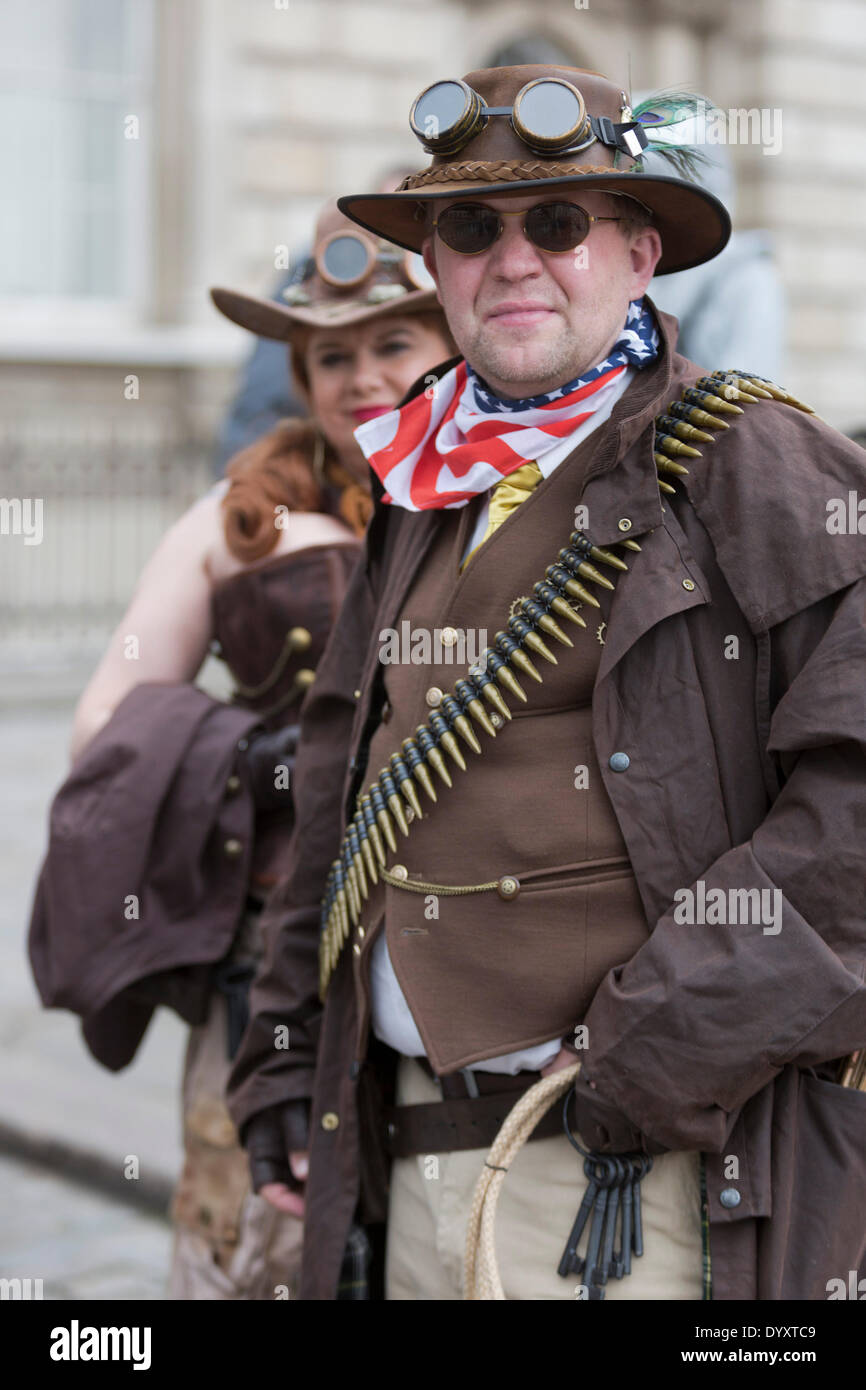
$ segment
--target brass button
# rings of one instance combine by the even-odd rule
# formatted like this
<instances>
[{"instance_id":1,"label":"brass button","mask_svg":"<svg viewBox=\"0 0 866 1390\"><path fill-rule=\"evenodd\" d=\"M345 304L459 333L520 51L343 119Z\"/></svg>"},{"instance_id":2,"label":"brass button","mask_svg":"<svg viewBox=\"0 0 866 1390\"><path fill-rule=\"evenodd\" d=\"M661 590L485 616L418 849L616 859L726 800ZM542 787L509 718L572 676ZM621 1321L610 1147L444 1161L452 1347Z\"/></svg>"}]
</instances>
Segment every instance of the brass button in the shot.
<instances>
[{"instance_id":1,"label":"brass button","mask_svg":"<svg viewBox=\"0 0 866 1390\"><path fill-rule=\"evenodd\" d=\"M502 899L507 901L516 898L520 890L520 884L518 879L512 876L504 876L500 880L497 886L497 892Z\"/></svg>"},{"instance_id":2,"label":"brass button","mask_svg":"<svg viewBox=\"0 0 866 1390\"><path fill-rule=\"evenodd\" d=\"M443 698L443 692L439 687L433 686L428 689L425 695L425 700L428 706L432 708L438 707Z\"/></svg>"},{"instance_id":3,"label":"brass button","mask_svg":"<svg viewBox=\"0 0 866 1390\"><path fill-rule=\"evenodd\" d=\"M353 943L353 952L356 956L360 956L361 952L361 947L357 943Z\"/></svg>"},{"instance_id":4,"label":"brass button","mask_svg":"<svg viewBox=\"0 0 866 1390\"><path fill-rule=\"evenodd\" d=\"M228 838L223 845L223 852L226 857L230 859L235 859L241 856L243 852L243 844L238 838Z\"/></svg>"},{"instance_id":5,"label":"brass button","mask_svg":"<svg viewBox=\"0 0 866 1390\"><path fill-rule=\"evenodd\" d=\"M334 1112L327 1112L322 1116L321 1125L323 1129L330 1132L336 1130L339 1124L339 1116Z\"/></svg>"},{"instance_id":6,"label":"brass button","mask_svg":"<svg viewBox=\"0 0 866 1390\"><path fill-rule=\"evenodd\" d=\"M630 519L625 517L618 520L618 529L623 532L629 531L632 527L632 523Z\"/></svg>"},{"instance_id":7,"label":"brass button","mask_svg":"<svg viewBox=\"0 0 866 1390\"><path fill-rule=\"evenodd\" d=\"M357 929L357 937L362 941L365 936L365 930L363 926L359 925Z\"/></svg>"},{"instance_id":8,"label":"brass button","mask_svg":"<svg viewBox=\"0 0 866 1390\"><path fill-rule=\"evenodd\" d=\"M452 647L457 643L459 634L456 629L450 626L446 626L441 633L441 641L443 646Z\"/></svg>"},{"instance_id":9,"label":"brass button","mask_svg":"<svg viewBox=\"0 0 866 1390\"><path fill-rule=\"evenodd\" d=\"M235 774L228 776L225 786L226 793L230 795L236 795L241 787L241 779Z\"/></svg>"},{"instance_id":10,"label":"brass button","mask_svg":"<svg viewBox=\"0 0 866 1390\"><path fill-rule=\"evenodd\" d=\"M353 693L355 700L360 699L361 695L361 689L355 689Z\"/></svg>"},{"instance_id":11,"label":"brass button","mask_svg":"<svg viewBox=\"0 0 866 1390\"><path fill-rule=\"evenodd\" d=\"M404 881L408 879L408 869L403 864L395 864L390 871L393 877L401 881Z\"/></svg>"},{"instance_id":12,"label":"brass button","mask_svg":"<svg viewBox=\"0 0 866 1390\"><path fill-rule=\"evenodd\" d=\"M694 590L695 586L694 582L690 579L684 579L682 582L682 587L686 590L690 592Z\"/></svg>"}]
</instances>

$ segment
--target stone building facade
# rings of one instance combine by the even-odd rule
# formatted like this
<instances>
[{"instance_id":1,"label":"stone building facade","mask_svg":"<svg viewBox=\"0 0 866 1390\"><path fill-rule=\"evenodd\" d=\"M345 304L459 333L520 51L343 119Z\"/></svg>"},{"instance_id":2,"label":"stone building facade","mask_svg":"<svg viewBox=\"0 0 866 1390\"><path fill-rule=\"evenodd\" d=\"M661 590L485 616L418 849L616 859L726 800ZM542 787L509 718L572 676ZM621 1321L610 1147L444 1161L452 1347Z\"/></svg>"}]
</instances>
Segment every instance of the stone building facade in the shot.
<instances>
[{"instance_id":1,"label":"stone building facade","mask_svg":"<svg viewBox=\"0 0 866 1390\"><path fill-rule=\"evenodd\" d=\"M0 534L0 635L23 652L97 649L128 596L138 569L166 523L209 483L214 438L250 341L211 309L206 287L218 283L266 293L283 256L304 244L323 198L368 186L384 167L425 162L407 128L408 105L426 82L527 52L526 44L617 78L634 91L684 86L707 92L723 109L781 112L781 149L770 155L758 139L732 145L740 227L764 227L772 234L789 304L786 384L842 430L866 424L866 265L862 253L866 208L866 146L857 137L859 111L866 105L866 3L846 0L531 0L98 0L48 0L38 9L0 3L0 114L19 135L14 149L0 157L0 182L12 199L0 205L0 443L6 496L44 496L44 538L27 549L15 535Z\"/></svg>"}]
</instances>

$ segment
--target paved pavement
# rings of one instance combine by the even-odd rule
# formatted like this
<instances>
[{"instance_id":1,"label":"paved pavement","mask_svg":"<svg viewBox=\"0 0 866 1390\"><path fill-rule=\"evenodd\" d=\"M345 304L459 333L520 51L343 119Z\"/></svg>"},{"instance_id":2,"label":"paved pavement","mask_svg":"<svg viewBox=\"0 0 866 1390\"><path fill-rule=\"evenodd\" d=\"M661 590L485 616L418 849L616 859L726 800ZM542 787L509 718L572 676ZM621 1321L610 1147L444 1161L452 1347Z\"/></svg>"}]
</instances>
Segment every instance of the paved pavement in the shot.
<instances>
[{"instance_id":1,"label":"paved pavement","mask_svg":"<svg viewBox=\"0 0 866 1390\"><path fill-rule=\"evenodd\" d=\"M140 1209L144 1198L161 1211L181 1165L179 1086L186 1029L179 1018L159 1010L132 1066L115 1075L96 1064L82 1042L78 1020L66 1012L42 1010L30 973L25 941L35 878L45 848L48 805L66 772L68 739L75 696L86 678L87 671L28 690L26 679L0 687L0 1021L0 1255L4 1277L43 1277L47 1297L158 1298L167 1264L170 1234L167 1222ZM67 1182L69 1172L79 1174L139 1203L138 1210L101 1192ZM140 1178L135 1187L122 1176L128 1155L138 1157ZM56 1177L40 1158L60 1169Z\"/></svg>"},{"instance_id":2,"label":"paved pavement","mask_svg":"<svg viewBox=\"0 0 866 1390\"><path fill-rule=\"evenodd\" d=\"M50 1170L0 1155L0 1279L30 1279L31 1297L40 1287L31 1281L42 1280L41 1295L44 1300L160 1300L164 1297L172 1234L165 1219L143 1213L135 1207L72 1183Z\"/></svg>"}]
</instances>

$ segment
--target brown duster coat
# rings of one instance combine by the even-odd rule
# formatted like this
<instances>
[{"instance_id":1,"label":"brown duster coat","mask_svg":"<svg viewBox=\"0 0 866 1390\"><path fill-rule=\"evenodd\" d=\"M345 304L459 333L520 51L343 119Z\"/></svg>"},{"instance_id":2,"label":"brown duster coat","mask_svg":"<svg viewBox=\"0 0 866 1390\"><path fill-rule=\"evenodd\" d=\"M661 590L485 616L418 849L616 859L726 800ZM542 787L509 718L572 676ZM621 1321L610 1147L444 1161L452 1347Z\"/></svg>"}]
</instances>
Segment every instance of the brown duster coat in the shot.
<instances>
[{"instance_id":1,"label":"brown duster coat","mask_svg":"<svg viewBox=\"0 0 866 1390\"><path fill-rule=\"evenodd\" d=\"M715 439L662 511L652 458L653 418L703 371L675 354L675 322L662 314L663 351L629 388L605 426L578 500L587 505L595 544L615 544L625 515L642 547L618 582L593 696L593 737L606 788L633 865L651 936L630 960L608 972L589 1006L585 1074L626 1118L663 1146L704 1151L714 1299L826 1298L826 1281L861 1267L866 1249L866 1094L836 1086L831 1061L866 1043L866 936L863 841L866 811L866 549L862 536L827 533L827 501L866 487L864 453L821 422L782 404L762 400ZM252 1020L232 1075L231 1108L239 1126L270 1105L312 1096L312 1165L308 1189L303 1297L333 1299L347 1231L359 1200L365 1220L383 1217L382 1154L372 1116L385 1073L377 1047L356 1054L357 1005L348 950L333 976L323 1011L317 1000L318 899L366 765L366 749L382 713L376 634L393 622L441 522L440 513L413 514L379 505L342 613L305 706L295 786L299 815L288 876L265 908L269 953L252 995ZM723 925L687 928L674 922L675 893L702 880L710 888L780 889L784 913L779 935ZM617 749L631 758L626 774L611 773L607 759ZM289 1023L291 1048L274 1049L274 1026ZM722 656L730 634L740 637L739 660ZM736 1183L725 1173L728 1154L739 1159ZM723 1205L721 1191L735 1185L740 1201ZM520 817L519 787L508 814Z\"/></svg>"}]
</instances>

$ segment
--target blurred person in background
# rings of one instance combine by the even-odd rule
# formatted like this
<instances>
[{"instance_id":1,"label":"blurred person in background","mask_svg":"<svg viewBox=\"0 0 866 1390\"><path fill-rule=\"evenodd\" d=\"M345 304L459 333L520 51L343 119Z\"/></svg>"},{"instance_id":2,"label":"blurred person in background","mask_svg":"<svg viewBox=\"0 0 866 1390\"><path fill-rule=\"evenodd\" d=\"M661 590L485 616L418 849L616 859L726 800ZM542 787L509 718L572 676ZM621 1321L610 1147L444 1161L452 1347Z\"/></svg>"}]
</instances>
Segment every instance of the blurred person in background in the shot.
<instances>
[{"instance_id":1,"label":"blurred person in background","mask_svg":"<svg viewBox=\"0 0 866 1390\"><path fill-rule=\"evenodd\" d=\"M262 950L258 925L262 902L281 873L294 818L290 783L299 708L346 592L372 506L366 461L352 434L357 425L393 409L420 375L455 351L434 296L413 259L362 233L329 203L319 219L312 256L300 266L282 306L221 288L211 292L220 312L283 349L310 412L308 419L283 421L230 462L228 474L174 524L147 565L116 633L76 707L72 741L73 768L52 806L49 849L37 889L30 935L31 961L43 1003L79 1012L90 1051L107 1068L118 1071L132 1060L156 1005L169 1005L192 1025L183 1084L185 1163L171 1211L176 1230L170 1296L179 1299L260 1299L295 1295L298 1279L302 1226L250 1191L249 1166L223 1101L224 1081L246 1021L246 991ZM235 682L231 704L221 704L192 684L210 648L222 657ZM291 1137L280 1130L281 1153Z\"/></svg>"},{"instance_id":2,"label":"blurred person in background","mask_svg":"<svg viewBox=\"0 0 866 1390\"><path fill-rule=\"evenodd\" d=\"M259 337L242 368L238 389L222 425L214 459L214 472L222 478L228 461L286 417L304 416L305 406L291 369L287 376L285 357L279 343ZM306 245L290 256L290 267L274 284L269 299L278 304L284 303L284 295L295 283L298 267L308 261L309 249ZM381 192L392 191L412 169L407 165L394 167L384 172L375 183Z\"/></svg>"},{"instance_id":3,"label":"blurred person in background","mask_svg":"<svg viewBox=\"0 0 866 1390\"><path fill-rule=\"evenodd\" d=\"M770 233L762 229L734 230L727 245L713 260L684 271L653 278L648 291L659 308L677 318L679 325L679 351L694 362L729 362L737 368L783 382L785 370L786 305L784 291L774 258ZM723 203L734 221L736 213L735 180L728 146L707 143L707 116L699 114L675 126L677 138L694 146L702 156L694 165L693 178ZM644 154L645 172L665 172L664 154L651 149ZM657 131L657 139L666 140L666 131Z\"/></svg>"}]
</instances>

